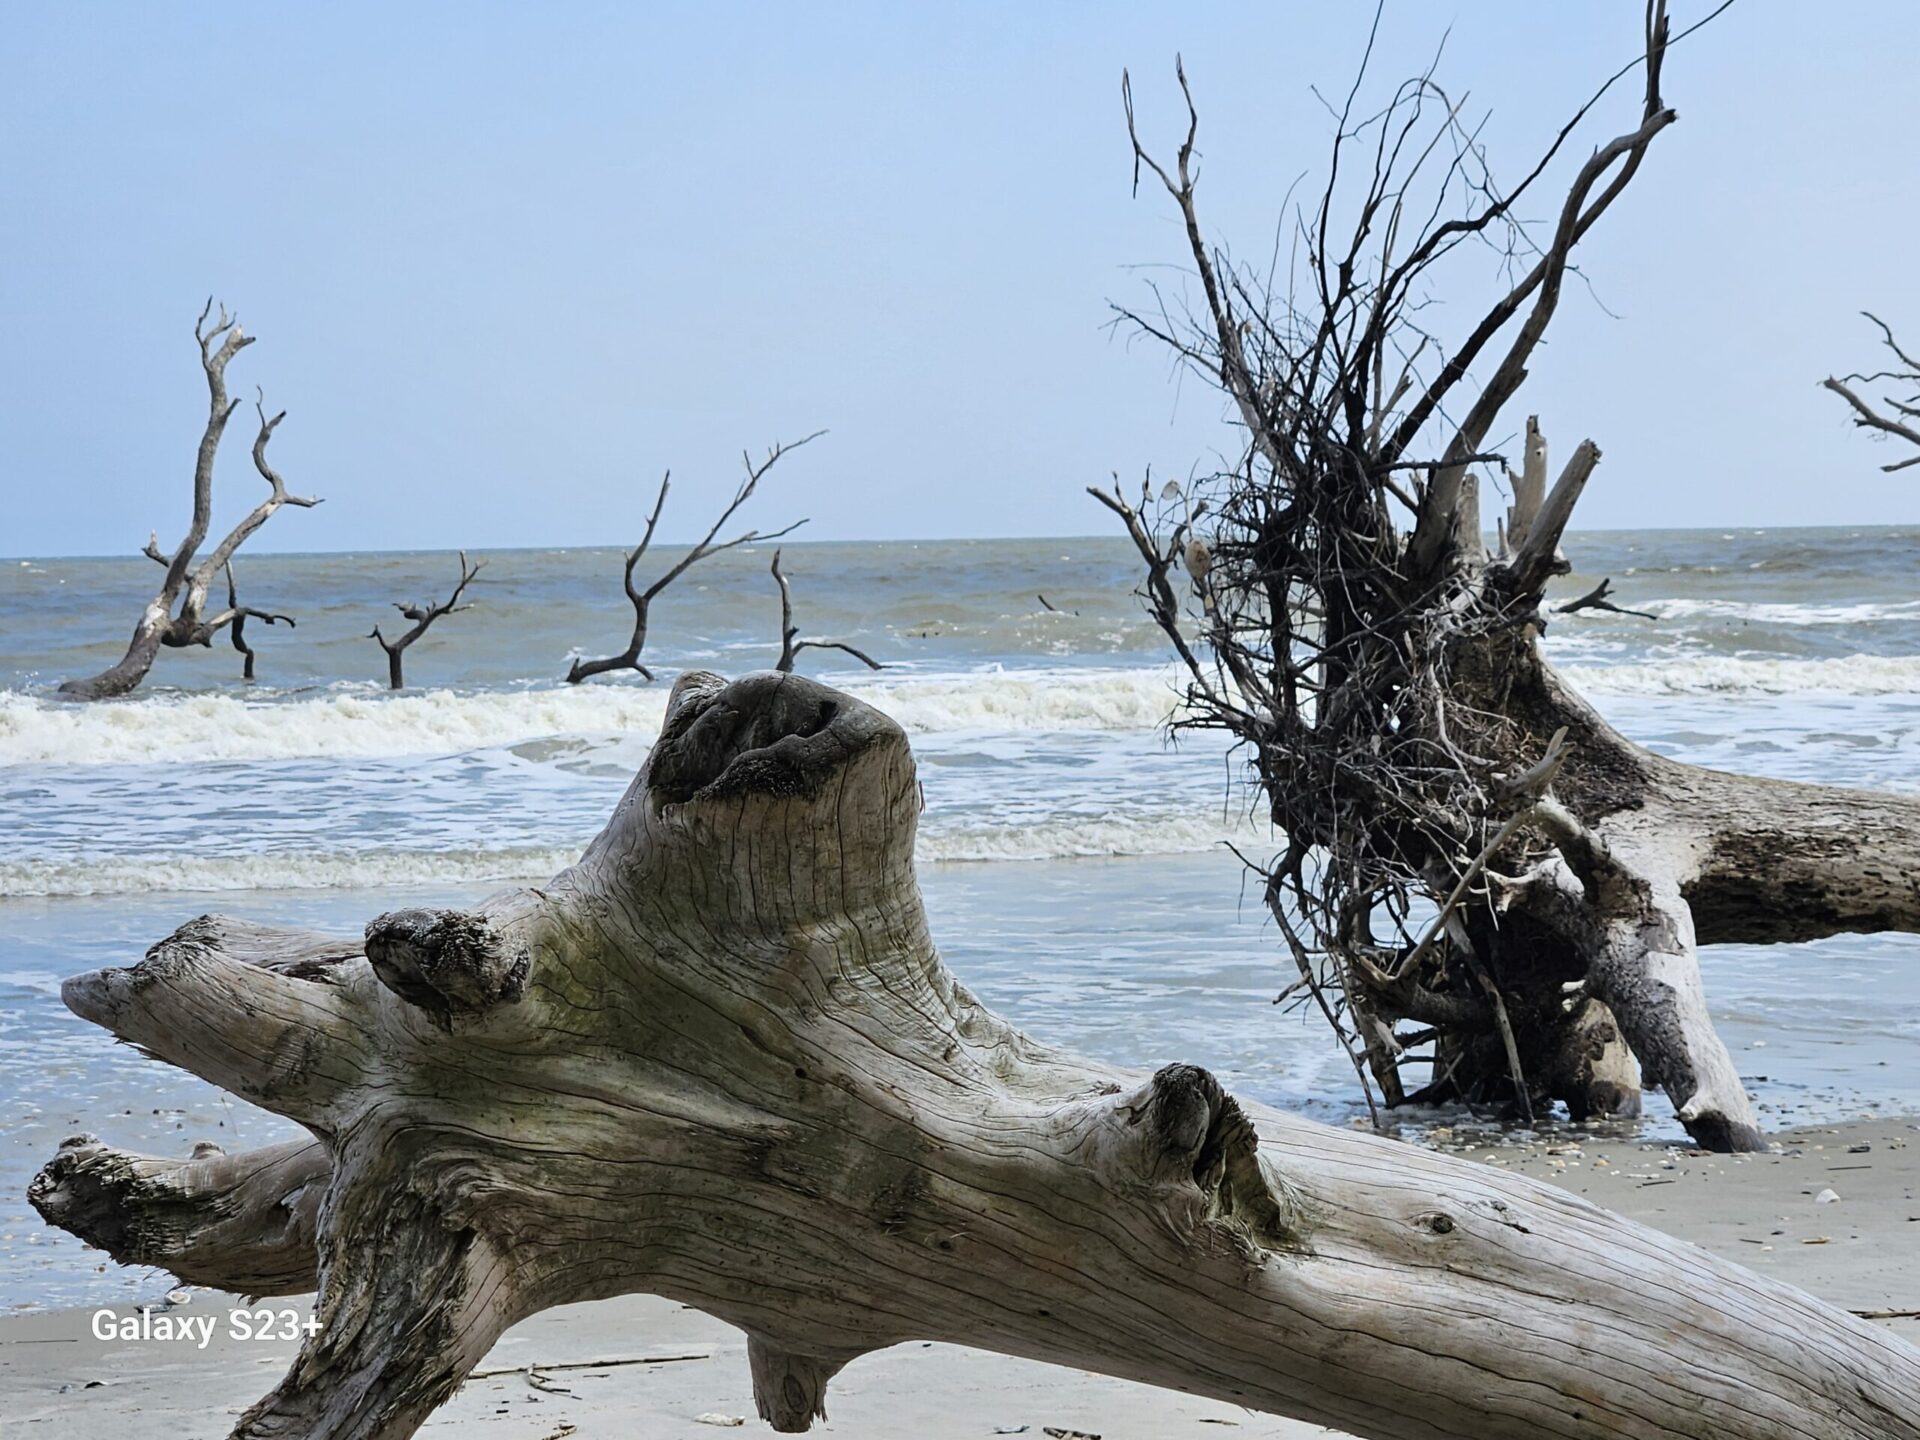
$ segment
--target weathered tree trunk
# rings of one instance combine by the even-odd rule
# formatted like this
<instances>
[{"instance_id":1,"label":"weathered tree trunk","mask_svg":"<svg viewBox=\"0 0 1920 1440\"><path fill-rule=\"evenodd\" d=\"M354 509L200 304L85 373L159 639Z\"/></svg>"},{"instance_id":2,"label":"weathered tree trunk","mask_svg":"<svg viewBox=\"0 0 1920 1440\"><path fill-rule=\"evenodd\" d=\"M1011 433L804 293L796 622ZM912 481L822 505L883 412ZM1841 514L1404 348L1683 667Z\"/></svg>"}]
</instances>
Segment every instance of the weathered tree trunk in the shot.
<instances>
[{"instance_id":1,"label":"weathered tree trunk","mask_svg":"<svg viewBox=\"0 0 1920 1440\"><path fill-rule=\"evenodd\" d=\"M254 341L222 307L211 329L207 322L214 308L211 298L194 327L209 394L209 416L196 454L192 517L188 532L171 553L159 549L157 533L151 536L142 553L165 568L161 589L144 608L124 656L107 670L89 678L63 680L57 693L77 701L114 698L131 692L144 680L163 647L208 646L217 632L250 616L270 624L290 618L242 607L238 603L229 562L245 540L285 504L308 509L320 501L291 494L267 457L268 444L286 412L268 418L258 403L259 427L251 450L255 468L270 485L270 495L254 507L203 560L197 556L211 523L214 465L226 427L239 402L228 397L225 371L236 354ZM228 581L229 608L210 616L204 613L212 578L224 572ZM235 646L244 656L244 679L253 679L254 655L235 628Z\"/></svg>"},{"instance_id":2,"label":"weathered tree trunk","mask_svg":"<svg viewBox=\"0 0 1920 1440\"><path fill-rule=\"evenodd\" d=\"M122 658L106 670L88 679L63 681L58 692L70 698L86 700L116 698L137 688L149 672L164 644L171 625L170 603L162 596L149 603L144 609Z\"/></svg>"},{"instance_id":3,"label":"weathered tree trunk","mask_svg":"<svg viewBox=\"0 0 1920 1440\"><path fill-rule=\"evenodd\" d=\"M1173 1064L1149 1076L1075 1058L1027 1038L984 1009L942 965L929 936L911 859L921 797L904 732L869 706L795 675L762 674L731 683L682 676L647 765L583 860L546 886L501 895L473 912L408 911L374 920L362 944L213 919L193 922L134 966L69 980L68 1005L120 1037L311 1128L332 1166L314 1237L321 1326L277 1389L240 1420L237 1437L390 1440L410 1435L517 1318L566 1302L644 1290L694 1305L746 1329L759 1409L778 1429L801 1430L823 1412L829 1379L859 1354L913 1338L953 1341L1146 1381L1388 1440L1779 1440L1920 1440L1920 1354L1883 1330L1550 1187L1375 1136L1331 1129L1234 1100L1203 1070ZM172 1167L76 1145L35 1182L43 1212L122 1252L222 1285L285 1284L322 1157L297 1147Z\"/></svg>"},{"instance_id":4,"label":"weathered tree trunk","mask_svg":"<svg viewBox=\"0 0 1920 1440\"><path fill-rule=\"evenodd\" d=\"M187 1160L170 1160L128 1155L84 1134L70 1138L30 1185L28 1198L43 1217L113 1255L121 1263L164 1267L186 1284L211 1286L249 1296L311 1293L317 1282L316 1232L320 1205L328 1189L332 1166L325 1147L318 1140L296 1141L237 1156L204 1141Z\"/></svg>"},{"instance_id":5,"label":"weathered tree trunk","mask_svg":"<svg viewBox=\"0 0 1920 1440\"><path fill-rule=\"evenodd\" d=\"M1637 1055L1647 1083L1662 1086L1692 1135L1713 1149L1754 1149L1763 1143L1754 1111L1708 1012L1697 960L1699 944L1801 942L1839 933L1920 929L1920 798L1733 775L1671 761L1626 740L1558 679L1524 629L1493 641L1455 670L1454 705L1501 716L1503 742L1533 754L1564 729L1568 754L1537 817L1540 832L1565 858L1519 880L1496 881L1494 904L1465 920L1475 952L1486 956L1509 1003L1535 1022L1521 1028L1522 1069L1579 1115L1637 1110L1638 1089L1626 1064ZM1487 1095L1511 1084L1507 1059L1485 1042L1455 1073L1456 1093ZM1588 1009L1555 1003L1574 983L1584 985ZM1605 1044L1610 1031L1625 1041L1630 1055Z\"/></svg>"}]
</instances>

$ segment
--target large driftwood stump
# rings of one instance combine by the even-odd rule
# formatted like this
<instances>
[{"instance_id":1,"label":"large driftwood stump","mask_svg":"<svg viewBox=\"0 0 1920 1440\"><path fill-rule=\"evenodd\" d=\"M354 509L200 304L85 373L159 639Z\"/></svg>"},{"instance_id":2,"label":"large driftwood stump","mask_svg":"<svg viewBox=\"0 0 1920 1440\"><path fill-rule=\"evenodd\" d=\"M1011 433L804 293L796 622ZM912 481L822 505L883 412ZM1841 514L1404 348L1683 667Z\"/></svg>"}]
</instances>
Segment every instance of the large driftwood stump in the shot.
<instances>
[{"instance_id":1,"label":"large driftwood stump","mask_svg":"<svg viewBox=\"0 0 1920 1440\"><path fill-rule=\"evenodd\" d=\"M644 1290L699 1307L746 1330L760 1411L778 1430L799 1431L824 1412L830 1377L860 1354L910 1339L952 1341L1133 1378L1393 1440L1650 1440L1917 1440L1920 1351L1801 1293L1529 1180L1371 1135L1331 1129L1234 1100L1207 1071L1174 1063L1148 1076L1080 1059L1029 1039L983 1008L943 966L930 938L912 866L920 793L905 734L875 709L797 675L683 676L648 764L583 859L544 888L508 892L472 912L408 911L374 920L363 944L204 918L157 945L141 963L68 981L68 1004L121 1037L309 1127L324 1144L168 1165L72 1142L34 1184L43 1214L118 1252L215 1284L283 1289L296 1269L318 1277L320 1331L235 1436L391 1440L410 1435L517 1318L563 1303Z\"/></svg>"}]
</instances>

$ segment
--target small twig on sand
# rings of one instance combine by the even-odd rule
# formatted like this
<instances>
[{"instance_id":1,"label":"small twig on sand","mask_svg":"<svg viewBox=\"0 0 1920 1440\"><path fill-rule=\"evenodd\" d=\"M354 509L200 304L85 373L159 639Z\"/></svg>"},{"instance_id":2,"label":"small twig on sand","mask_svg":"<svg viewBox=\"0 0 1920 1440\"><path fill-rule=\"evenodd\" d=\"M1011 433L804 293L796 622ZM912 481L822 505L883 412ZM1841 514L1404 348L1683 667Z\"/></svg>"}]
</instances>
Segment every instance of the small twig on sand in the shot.
<instances>
[{"instance_id":1,"label":"small twig on sand","mask_svg":"<svg viewBox=\"0 0 1920 1440\"><path fill-rule=\"evenodd\" d=\"M470 1373L469 1379L489 1378L507 1375L526 1374L533 1371L545 1372L569 1370L586 1370L646 1364L659 1364L710 1359L710 1352L619 1358L580 1362L522 1365L476 1370Z\"/></svg>"}]
</instances>

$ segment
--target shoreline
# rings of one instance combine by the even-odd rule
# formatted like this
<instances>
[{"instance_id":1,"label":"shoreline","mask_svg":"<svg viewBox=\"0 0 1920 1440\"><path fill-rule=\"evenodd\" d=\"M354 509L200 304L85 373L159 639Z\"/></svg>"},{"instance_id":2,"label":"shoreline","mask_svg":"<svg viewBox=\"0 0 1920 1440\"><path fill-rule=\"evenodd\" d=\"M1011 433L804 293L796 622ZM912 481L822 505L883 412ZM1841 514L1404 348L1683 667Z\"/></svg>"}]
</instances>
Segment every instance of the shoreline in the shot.
<instances>
[{"instance_id":1,"label":"shoreline","mask_svg":"<svg viewBox=\"0 0 1920 1440\"><path fill-rule=\"evenodd\" d=\"M1426 1144L1552 1183L1856 1312L1905 1312L1875 1321L1920 1344L1920 1113L1781 1131L1770 1154L1707 1155L1686 1145L1563 1135L1517 1140L1493 1131L1431 1130ZM707 1316L656 1297L634 1296L545 1312L515 1327L422 1432L482 1431L501 1440L547 1440L627 1433L697 1439L738 1422L763 1435L751 1398L743 1334ZM89 1332L95 1308L131 1316L134 1305L26 1312L0 1318L0 1410L24 1436L164 1440L219 1431L271 1386L297 1349L293 1340L241 1340L228 1333L226 1314L240 1303L218 1292L195 1290L173 1316L218 1317L210 1341L102 1341ZM1291 1440L1338 1433L1170 1391L949 1345L913 1342L858 1359L834 1382L819 1433L868 1440L911 1434L929 1440L1066 1431L1114 1439L1223 1434ZM266 1308L305 1310L305 1300L273 1300Z\"/></svg>"}]
</instances>

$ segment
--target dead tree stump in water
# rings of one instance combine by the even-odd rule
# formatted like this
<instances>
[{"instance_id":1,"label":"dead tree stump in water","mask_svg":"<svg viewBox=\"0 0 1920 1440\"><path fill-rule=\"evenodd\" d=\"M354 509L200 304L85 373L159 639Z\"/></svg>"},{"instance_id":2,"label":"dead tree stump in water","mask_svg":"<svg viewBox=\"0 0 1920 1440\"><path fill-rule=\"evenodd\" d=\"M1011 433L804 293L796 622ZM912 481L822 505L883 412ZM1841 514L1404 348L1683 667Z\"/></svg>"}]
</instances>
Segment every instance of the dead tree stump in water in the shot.
<instances>
[{"instance_id":1,"label":"dead tree stump in water","mask_svg":"<svg viewBox=\"0 0 1920 1440\"><path fill-rule=\"evenodd\" d=\"M250 617L260 619L269 626L283 622L291 629L297 625L291 616L255 610L239 606L231 562L224 567L228 593L228 608L232 615L229 633L231 645L243 658L243 680L250 682L255 679L256 653L244 637L245 620Z\"/></svg>"},{"instance_id":2,"label":"dead tree stump in water","mask_svg":"<svg viewBox=\"0 0 1920 1440\"><path fill-rule=\"evenodd\" d=\"M1493 1104L1528 1119L1557 1100L1576 1117L1638 1112L1643 1086L1662 1088L1692 1137L1715 1150L1752 1150L1764 1144L1755 1110L1710 1014L1697 955L1701 944L1801 941L1844 931L1920 930L1920 800L1747 778L1678 764L1628 742L1571 689L1542 654L1549 581L1569 570L1559 546L1601 452L1583 440L1550 485L1544 433L1528 419L1517 473L1500 452L1502 417L1542 352L1581 238L1615 209L1655 142L1677 119L1661 88L1671 43L1664 2L1647 6L1640 61L1608 78L1513 185L1496 184L1469 119L1422 73L1374 105L1357 79L1339 116L1325 186L1302 207L1292 288L1263 266L1239 262L1202 225L1195 162L1199 120L1182 68L1175 73L1185 112L1164 162L1140 139L1129 83L1122 94L1137 176L1157 180L1177 211L1196 282L1192 311L1156 302L1120 315L1218 388L1237 429L1225 463L1180 485L1095 491L1139 549L1145 603L1178 657L1186 695L1177 726L1223 730L1249 760L1249 782L1280 838L1275 855L1250 857L1290 962L1345 1049L1370 1100ZM1638 74L1641 101L1621 131L1589 152L1568 139L1618 79ZM1492 291L1449 327L1457 256L1487 245L1504 261ZM1496 550L1485 545L1480 486L1504 470L1513 491ZM1844 382L1829 381L1869 428L1889 428ZM1535 238L1514 217L1537 209L1552 218ZM1564 608L1612 606L1604 587ZM1564 149L1564 191L1546 196Z\"/></svg>"},{"instance_id":3,"label":"dead tree stump in water","mask_svg":"<svg viewBox=\"0 0 1920 1440\"><path fill-rule=\"evenodd\" d=\"M781 568L782 550L776 549L769 569L779 591L781 608L780 629L781 649L774 668L778 673L792 673L799 653L809 648L838 650L859 661L871 670L878 671L885 667L864 652L846 643L816 639L799 639L799 627L793 622L790 581Z\"/></svg>"},{"instance_id":4,"label":"dead tree stump in water","mask_svg":"<svg viewBox=\"0 0 1920 1440\"><path fill-rule=\"evenodd\" d=\"M403 658L405 650L421 637L438 618L473 608L471 603L460 604L461 596L483 567L485 561L476 561L470 567L464 550L458 553L460 573L458 582L446 602L408 603L395 602L395 607L403 617L413 622L408 630L391 640L387 639L377 624L368 636L379 643L388 658L390 690L404 689Z\"/></svg>"}]
</instances>

